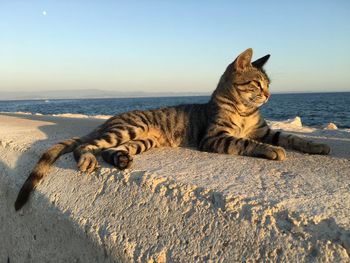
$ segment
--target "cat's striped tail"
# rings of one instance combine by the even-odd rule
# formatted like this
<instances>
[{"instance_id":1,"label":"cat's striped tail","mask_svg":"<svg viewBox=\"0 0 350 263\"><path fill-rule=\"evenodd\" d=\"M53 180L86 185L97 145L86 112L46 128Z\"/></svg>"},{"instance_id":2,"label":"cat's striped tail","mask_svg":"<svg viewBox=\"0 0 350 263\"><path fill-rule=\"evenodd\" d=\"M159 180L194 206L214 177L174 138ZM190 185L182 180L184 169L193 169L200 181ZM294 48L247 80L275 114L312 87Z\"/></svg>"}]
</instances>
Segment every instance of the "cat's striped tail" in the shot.
<instances>
[{"instance_id":1,"label":"cat's striped tail","mask_svg":"<svg viewBox=\"0 0 350 263\"><path fill-rule=\"evenodd\" d=\"M21 188L15 202L15 209L16 211L22 208L28 200L31 192L37 185L48 173L50 168L53 164L61 155L74 151L74 149L82 143L82 140L79 138L72 138L56 144L47 150L41 157L31 173Z\"/></svg>"}]
</instances>

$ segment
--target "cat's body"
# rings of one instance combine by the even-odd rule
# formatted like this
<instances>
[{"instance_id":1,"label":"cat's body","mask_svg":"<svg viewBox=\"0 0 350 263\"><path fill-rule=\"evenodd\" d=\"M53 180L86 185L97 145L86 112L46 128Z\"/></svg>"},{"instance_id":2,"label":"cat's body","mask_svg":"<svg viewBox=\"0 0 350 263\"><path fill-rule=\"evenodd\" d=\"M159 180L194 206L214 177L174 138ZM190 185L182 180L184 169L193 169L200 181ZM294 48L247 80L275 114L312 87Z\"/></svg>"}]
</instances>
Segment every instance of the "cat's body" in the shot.
<instances>
[{"instance_id":1,"label":"cat's body","mask_svg":"<svg viewBox=\"0 0 350 263\"><path fill-rule=\"evenodd\" d=\"M101 154L104 160L120 169L128 168L132 162L132 156L156 147L169 147L188 146L195 147L203 151L258 157L274 160L281 160L285 159L284 147L312 154L328 154L330 149L327 145L314 143L293 135L271 130L267 125L258 110L261 105L267 101L270 94L268 90L269 80L262 67L268 59L269 55L251 63L252 50L248 49L239 56L227 68L209 102L205 104L190 104L154 110L128 112L112 117L91 133L81 138L73 138L52 146L48 151L44 153L19 192L15 205L16 210L20 209L27 201L30 193L42 178L47 174L50 167L62 154L73 151L80 170L89 173L95 170L98 166L95 154Z\"/></svg>"}]
</instances>

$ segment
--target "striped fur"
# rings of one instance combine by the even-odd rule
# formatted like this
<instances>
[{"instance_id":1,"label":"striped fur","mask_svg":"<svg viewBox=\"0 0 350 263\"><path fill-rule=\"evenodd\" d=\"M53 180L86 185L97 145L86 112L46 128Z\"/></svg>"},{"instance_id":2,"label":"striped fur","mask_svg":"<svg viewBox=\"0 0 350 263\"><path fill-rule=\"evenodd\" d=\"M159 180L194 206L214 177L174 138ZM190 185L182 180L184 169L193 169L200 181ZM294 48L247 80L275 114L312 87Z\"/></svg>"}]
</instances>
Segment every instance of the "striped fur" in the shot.
<instances>
[{"instance_id":1,"label":"striped fur","mask_svg":"<svg viewBox=\"0 0 350 263\"><path fill-rule=\"evenodd\" d=\"M203 151L258 157L274 160L283 160L286 156L284 147L312 154L327 154L331 151L327 145L315 143L298 137L270 129L258 111L259 107L267 101L270 95L268 88L270 80L262 68L269 58L269 54L251 63L252 49L247 49L230 64L222 76L209 102L205 104L191 104L146 111L134 111L125 113L112 117L90 134L80 139L71 139L55 145L42 155L38 163L22 187L15 203L15 210L20 209L27 201L30 193L47 173L51 165L63 154L73 151L79 169L84 172L91 173L99 166L95 155L100 154L104 160L120 169L128 168L132 162L132 156L156 147L168 147L191 146Z\"/></svg>"}]
</instances>

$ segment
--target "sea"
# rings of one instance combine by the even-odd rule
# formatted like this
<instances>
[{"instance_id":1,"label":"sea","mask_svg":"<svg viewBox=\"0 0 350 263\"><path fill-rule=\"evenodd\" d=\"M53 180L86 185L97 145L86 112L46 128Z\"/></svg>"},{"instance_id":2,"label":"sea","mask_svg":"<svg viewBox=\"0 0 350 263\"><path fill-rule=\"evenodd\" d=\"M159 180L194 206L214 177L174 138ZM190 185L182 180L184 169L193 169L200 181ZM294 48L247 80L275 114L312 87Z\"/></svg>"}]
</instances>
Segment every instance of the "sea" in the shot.
<instances>
[{"instance_id":1,"label":"sea","mask_svg":"<svg viewBox=\"0 0 350 263\"><path fill-rule=\"evenodd\" d=\"M133 110L138 110L153 109L181 104L196 103L205 103L209 101L210 96L183 96L181 97L155 97L133 98L83 99L22 100L0 101L0 112L23 112L35 114L36 113L48 115L55 114L64 114L68 113L92 116L97 115L114 115ZM350 128L350 92L337 93L305 93L283 94L272 94L268 102L261 107L261 112L265 119L279 121L291 119L297 116L301 117L303 125L314 127L321 127L331 122L335 123L340 128Z\"/></svg>"}]
</instances>

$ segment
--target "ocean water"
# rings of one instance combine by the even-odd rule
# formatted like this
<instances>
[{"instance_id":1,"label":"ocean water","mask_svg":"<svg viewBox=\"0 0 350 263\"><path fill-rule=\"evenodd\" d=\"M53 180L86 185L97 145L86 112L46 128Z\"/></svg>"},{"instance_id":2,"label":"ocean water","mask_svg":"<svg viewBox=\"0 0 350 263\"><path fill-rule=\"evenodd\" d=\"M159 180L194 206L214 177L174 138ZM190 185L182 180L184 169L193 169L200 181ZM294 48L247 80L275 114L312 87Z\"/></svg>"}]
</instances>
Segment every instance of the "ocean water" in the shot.
<instances>
[{"instance_id":1,"label":"ocean water","mask_svg":"<svg viewBox=\"0 0 350 263\"><path fill-rule=\"evenodd\" d=\"M10 101L0 101L0 112L25 112L47 114L56 114L69 113L91 115L112 115L137 109L142 110L191 103L204 103L209 100L209 96L189 96L187 97L128 98L102 99L73 99L51 100L32 100ZM320 127L330 122L334 123L340 128L350 128L350 92L345 93L314 93L292 94L273 94L267 104L261 107L261 111L264 117L269 120L284 120L300 116L304 125L315 127Z\"/></svg>"}]
</instances>

